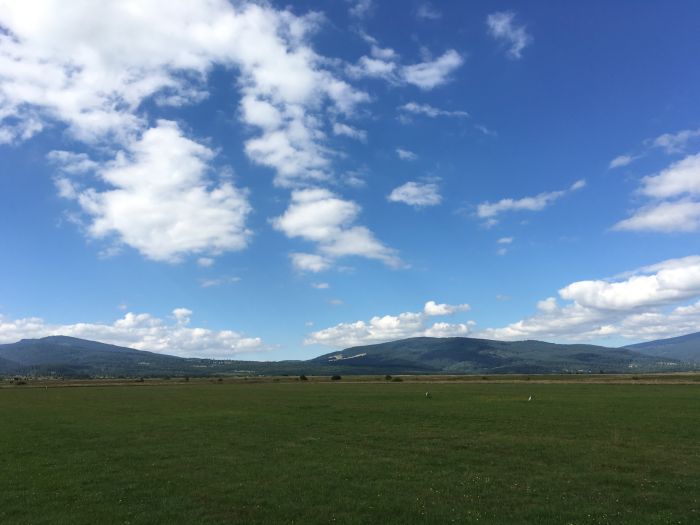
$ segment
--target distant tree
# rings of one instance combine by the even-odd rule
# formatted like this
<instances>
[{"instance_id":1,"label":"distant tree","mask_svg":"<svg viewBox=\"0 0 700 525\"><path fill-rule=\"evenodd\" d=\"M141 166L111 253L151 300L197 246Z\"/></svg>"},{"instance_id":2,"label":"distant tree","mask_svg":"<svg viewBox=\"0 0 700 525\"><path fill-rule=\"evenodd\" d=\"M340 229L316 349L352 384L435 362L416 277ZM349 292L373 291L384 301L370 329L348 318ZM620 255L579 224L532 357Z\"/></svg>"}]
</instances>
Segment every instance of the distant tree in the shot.
<instances>
[{"instance_id":1,"label":"distant tree","mask_svg":"<svg viewBox=\"0 0 700 525\"><path fill-rule=\"evenodd\" d=\"M299 380L303 381L307 381L309 379L303 374L299 376Z\"/></svg>"},{"instance_id":2,"label":"distant tree","mask_svg":"<svg viewBox=\"0 0 700 525\"><path fill-rule=\"evenodd\" d=\"M338 381L336 380L340 380L342 379L340 375L333 375L331 378L331 380Z\"/></svg>"},{"instance_id":3,"label":"distant tree","mask_svg":"<svg viewBox=\"0 0 700 525\"><path fill-rule=\"evenodd\" d=\"M392 380L392 376L387 374L386 376L385 374L385 380L390 381Z\"/></svg>"}]
</instances>

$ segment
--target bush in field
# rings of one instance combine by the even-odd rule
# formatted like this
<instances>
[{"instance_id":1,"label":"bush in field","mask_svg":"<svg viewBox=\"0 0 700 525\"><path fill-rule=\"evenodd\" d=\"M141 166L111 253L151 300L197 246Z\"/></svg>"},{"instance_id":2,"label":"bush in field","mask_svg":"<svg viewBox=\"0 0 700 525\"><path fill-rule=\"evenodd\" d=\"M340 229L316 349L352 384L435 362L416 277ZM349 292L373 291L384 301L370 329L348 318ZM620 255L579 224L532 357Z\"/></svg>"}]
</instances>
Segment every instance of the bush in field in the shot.
<instances>
[{"instance_id":1,"label":"bush in field","mask_svg":"<svg viewBox=\"0 0 700 525\"><path fill-rule=\"evenodd\" d=\"M340 375L333 375L331 378L331 380L338 381L336 380L340 380L342 379Z\"/></svg>"},{"instance_id":2,"label":"bush in field","mask_svg":"<svg viewBox=\"0 0 700 525\"><path fill-rule=\"evenodd\" d=\"M303 374L299 376L299 380L303 381L307 381L309 379Z\"/></svg>"},{"instance_id":3,"label":"bush in field","mask_svg":"<svg viewBox=\"0 0 700 525\"><path fill-rule=\"evenodd\" d=\"M386 376L385 374L385 380L390 381L392 380L392 376L387 374Z\"/></svg>"},{"instance_id":4,"label":"bush in field","mask_svg":"<svg viewBox=\"0 0 700 525\"><path fill-rule=\"evenodd\" d=\"M391 380L394 382L401 382L404 380L400 377L395 377Z\"/></svg>"}]
</instances>

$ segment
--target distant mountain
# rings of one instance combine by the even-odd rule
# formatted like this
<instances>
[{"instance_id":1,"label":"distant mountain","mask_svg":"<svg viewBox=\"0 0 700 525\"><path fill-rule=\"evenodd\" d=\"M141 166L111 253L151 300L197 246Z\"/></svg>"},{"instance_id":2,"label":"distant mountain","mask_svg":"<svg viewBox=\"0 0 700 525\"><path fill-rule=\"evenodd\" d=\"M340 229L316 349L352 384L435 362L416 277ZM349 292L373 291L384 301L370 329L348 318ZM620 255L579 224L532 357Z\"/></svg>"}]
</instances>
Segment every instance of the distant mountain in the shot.
<instances>
[{"instance_id":1,"label":"distant mountain","mask_svg":"<svg viewBox=\"0 0 700 525\"><path fill-rule=\"evenodd\" d=\"M583 371L588 372L628 372L634 370L656 370L666 366L658 363L661 359L631 350L580 344L563 345L531 340L511 342L469 338L439 338L419 337L385 343L349 348L340 352L334 352L315 358L312 362L336 367L342 365L348 368L386 370L409 372L455 373L547 373Z\"/></svg>"},{"instance_id":2,"label":"distant mountain","mask_svg":"<svg viewBox=\"0 0 700 525\"><path fill-rule=\"evenodd\" d=\"M260 362L183 358L64 336L53 336L40 339L27 339L11 344L0 345L0 375L25 374L79 377L190 376L209 376L221 374L269 375L328 374L418 374L576 373L659 371L680 369L681 361L669 356L646 355L652 350L642 352L627 348L611 348L581 344L563 345L530 340L511 342L469 338L436 338L420 337L372 345L354 347L342 351L329 353L307 361Z\"/></svg>"},{"instance_id":3,"label":"distant mountain","mask_svg":"<svg viewBox=\"0 0 700 525\"><path fill-rule=\"evenodd\" d=\"M650 355L662 356L667 358L693 362L700 362L700 332L676 337L657 340L625 346L625 348L645 354Z\"/></svg>"},{"instance_id":4,"label":"distant mountain","mask_svg":"<svg viewBox=\"0 0 700 525\"><path fill-rule=\"evenodd\" d=\"M89 375L112 374L137 375L147 374L151 369L166 372L170 370L179 370L187 360L181 358L64 336L52 336L39 339L24 339L16 343L0 345L0 358L12 364L17 369L39 373L53 372L64 375Z\"/></svg>"}]
</instances>

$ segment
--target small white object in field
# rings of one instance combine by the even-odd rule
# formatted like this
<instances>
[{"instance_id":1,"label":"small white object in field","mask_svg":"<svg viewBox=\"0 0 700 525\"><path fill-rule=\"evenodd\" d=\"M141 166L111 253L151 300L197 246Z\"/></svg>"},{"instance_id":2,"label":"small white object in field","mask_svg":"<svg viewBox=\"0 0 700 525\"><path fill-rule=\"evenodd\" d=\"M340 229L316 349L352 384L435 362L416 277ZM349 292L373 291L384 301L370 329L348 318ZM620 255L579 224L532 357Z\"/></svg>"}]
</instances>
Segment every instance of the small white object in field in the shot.
<instances>
[{"instance_id":1,"label":"small white object in field","mask_svg":"<svg viewBox=\"0 0 700 525\"><path fill-rule=\"evenodd\" d=\"M426 392L425 395L426 398L432 398L432 396L430 392Z\"/></svg>"},{"instance_id":2,"label":"small white object in field","mask_svg":"<svg viewBox=\"0 0 700 525\"><path fill-rule=\"evenodd\" d=\"M534 398L533 397L531 394L528 399L528 401L530 401Z\"/></svg>"}]
</instances>

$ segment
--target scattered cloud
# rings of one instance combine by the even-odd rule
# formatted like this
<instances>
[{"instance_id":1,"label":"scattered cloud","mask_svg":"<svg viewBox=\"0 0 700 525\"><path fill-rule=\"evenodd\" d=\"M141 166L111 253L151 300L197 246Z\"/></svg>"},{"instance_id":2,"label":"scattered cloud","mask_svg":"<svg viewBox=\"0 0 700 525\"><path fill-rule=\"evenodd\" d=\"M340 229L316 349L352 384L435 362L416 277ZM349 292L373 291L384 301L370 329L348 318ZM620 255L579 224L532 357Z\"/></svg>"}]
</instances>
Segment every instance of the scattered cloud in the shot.
<instances>
[{"instance_id":1,"label":"scattered cloud","mask_svg":"<svg viewBox=\"0 0 700 525\"><path fill-rule=\"evenodd\" d=\"M700 202L693 201L688 199L657 203L644 206L636 210L630 217L619 222L613 226L613 230L624 231L645 231L666 233L679 232L694 232L700 230Z\"/></svg>"},{"instance_id":2,"label":"scattered cloud","mask_svg":"<svg viewBox=\"0 0 700 525\"><path fill-rule=\"evenodd\" d=\"M440 56L434 59L428 59L416 64L404 65L399 64L399 55L391 48L381 48L372 43L371 50L371 56L361 56L356 64L352 64L347 67L347 72L351 77L358 78L365 77L382 79L392 84L398 85L411 84L425 91L431 90L450 81L452 73L462 65L464 61L461 55L454 49L448 50Z\"/></svg>"},{"instance_id":3,"label":"scattered cloud","mask_svg":"<svg viewBox=\"0 0 700 525\"><path fill-rule=\"evenodd\" d=\"M653 200L634 211L630 217L619 222L612 228L616 230L637 231L676 232L692 232L700 230L700 203L697 199L700 194L700 154L686 156L681 160L674 162L669 166L658 173L643 178L639 192Z\"/></svg>"},{"instance_id":4,"label":"scattered cloud","mask_svg":"<svg viewBox=\"0 0 700 525\"><path fill-rule=\"evenodd\" d=\"M439 192L439 188L437 184L416 182L410 181L394 189L386 198L392 202L401 202L416 207L434 206L440 204L442 197Z\"/></svg>"},{"instance_id":5,"label":"scattered cloud","mask_svg":"<svg viewBox=\"0 0 700 525\"><path fill-rule=\"evenodd\" d=\"M316 283L311 283L311 286L316 289L322 290L323 289L329 289L330 287L330 285L328 283L324 282L314 282Z\"/></svg>"},{"instance_id":6,"label":"scattered cloud","mask_svg":"<svg viewBox=\"0 0 700 525\"><path fill-rule=\"evenodd\" d=\"M202 257L197 259L197 264L201 267L210 267L214 265L215 261L213 258L206 257Z\"/></svg>"},{"instance_id":7,"label":"scattered cloud","mask_svg":"<svg viewBox=\"0 0 700 525\"><path fill-rule=\"evenodd\" d=\"M147 313L128 313L111 323L93 323L81 322L73 324L50 324L39 318L10 319L0 315L0 343L12 343L24 338L38 338L54 335L62 335L81 338L143 350L186 357L215 358L219 359L234 358L239 354L264 351L268 349L259 337L247 337L240 333L230 330L215 330L190 326L192 311L185 308L178 308L172 311L172 317L175 322L171 323Z\"/></svg>"},{"instance_id":8,"label":"scattered cloud","mask_svg":"<svg viewBox=\"0 0 700 525\"><path fill-rule=\"evenodd\" d=\"M434 301L428 301L422 312L406 312L396 315L375 316L368 321L358 321L350 323L341 323L335 326L314 332L307 336L305 344L320 344L337 348L344 348L420 336L433 337L444 337L465 336L469 334L473 322L469 321L465 323L452 323L438 322L430 324L429 317L449 315L468 310L468 305L456 305L438 304Z\"/></svg>"},{"instance_id":9,"label":"scattered cloud","mask_svg":"<svg viewBox=\"0 0 700 525\"><path fill-rule=\"evenodd\" d=\"M446 83L450 80L450 75L463 64L463 59L459 53L454 49L450 49L436 59L408 66L402 67L402 75L405 82L416 86L423 90L430 90Z\"/></svg>"},{"instance_id":10,"label":"scattered cloud","mask_svg":"<svg viewBox=\"0 0 700 525\"><path fill-rule=\"evenodd\" d=\"M333 306L340 306L344 304L344 302L340 299L335 298L337 299L331 299L327 301L328 303L329 304Z\"/></svg>"},{"instance_id":11,"label":"scattered cloud","mask_svg":"<svg viewBox=\"0 0 700 525\"><path fill-rule=\"evenodd\" d=\"M203 288L217 287L225 285L233 284L241 281L241 277L234 277L227 276L223 277L206 279L200 279L200 286Z\"/></svg>"},{"instance_id":12,"label":"scattered cloud","mask_svg":"<svg viewBox=\"0 0 700 525\"><path fill-rule=\"evenodd\" d=\"M343 123L333 123L333 133L337 136L344 136L358 140L365 143L367 139L367 135L366 131L358 129Z\"/></svg>"},{"instance_id":13,"label":"scattered cloud","mask_svg":"<svg viewBox=\"0 0 700 525\"><path fill-rule=\"evenodd\" d=\"M349 14L353 17L362 19L368 17L372 12L374 8L373 0L355 0L352 6L349 10Z\"/></svg>"},{"instance_id":14,"label":"scattered cloud","mask_svg":"<svg viewBox=\"0 0 700 525\"><path fill-rule=\"evenodd\" d=\"M564 190L549 192L544 192L531 197L526 197L519 199L505 198L495 203L487 202L480 203L477 207L477 217L487 220L487 225L492 225L496 223L499 215L507 212L518 211L541 211L554 202L569 193L580 189L586 186L585 180L577 180L568 190Z\"/></svg>"},{"instance_id":15,"label":"scattered cloud","mask_svg":"<svg viewBox=\"0 0 700 525\"><path fill-rule=\"evenodd\" d=\"M420 20L438 20L442 18L442 13L438 10L429 2L424 2L419 5L416 11L416 17Z\"/></svg>"},{"instance_id":16,"label":"scattered cloud","mask_svg":"<svg viewBox=\"0 0 700 525\"><path fill-rule=\"evenodd\" d=\"M403 160L412 161L417 159L417 155L411 151L404 149L400 148L396 148L396 152L399 159Z\"/></svg>"},{"instance_id":17,"label":"scattered cloud","mask_svg":"<svg viewBox=\"0 0 700 525\"><path fill-rule=\"evenodd\" d=\"M515 13L509 11L505 12L496 12L488 15L486 22L488 27L489 34L497 40L509 46L506 54L513 59L520 59L524 48L532 42L532 37L527 32L524 25L515 25Z\"/></svg>"},{"instance_id":18,"label":"scattered cloud","mask_svg":"<svg viewBox=\"0 0 700 525\"><path fill-rule=\"evenodd\" d=\"M687 129L674 133L665 133L655 138L651 143L652 146L663 149L668 154L682 153L686 148L688 142L695 138L700 137L700 129L692 130Z\"/></svg>"},{"instance_id":19,"label":"scattered cloud","mask_svg":"<svg viewBox=\"0 0 700 525\"><path fill-rule=\"evenodd\" d=\"M273 227L291 238L299 238L316 243L319 254L292 254L292 260L296 268L301 270L318 271L328 268L335 259L347 256L357 256L379 260L391 267L399 267L401 262L393 249L387 247L375 238L369 229L354 224L360 212L360 206L352 201L342 199L326 189L314 188L315 189L295 190L292 194L292 201L284 214L272 220Z\"/></svg>"},{"instance_id":20,"label":"scattered cloud","mask_svg":"<svg viewBox=\"0 0 700 525\"><path fill-rule=\"evenodd\" d=\"M464 118L469 118L470 116L468 112L457 110L445 110L434 107L428 104L421 104L414 102L409 102L397 108L401 111L414 114L419 114L434 118L442 116Z\"/></svg>"},{"instance_id":21,"label":"scattered cloud","mask_svg":"<svg viewBox=\"0 0 700 525\"><path fill-rule=\"evenodd\" d=\"M609 169L613 169L626 166L630 164L639 158L639 156L628 155L621 155L616 157L610 161L609 165Z\"/></svg>"},{"instance_id":22,"label":"scattered cloud","mask_svg":"<svg viewBox=\"0 0 700 525\"><path fill-rule=\"evenodd\" d=\"M498 239L497 242L498 244L507 245L511 244L514 240L514 237L510 236L512 237L503 237Z\"/></svg>"},{"instance_id":23,"label":"scattered cloud","mask_svg":"<svg viewBox=\"0 0 700 525\"><path fill-rule=\"evenodd\" d=\"M538 313L505 327L480 331L475 336L506 340L527 339L569 340L574 341L619 337L635 340L669 337L695 331L700 321L700 300L690 304L683 303L700 298L700 256L692 256L684 258L668 260L627 273L624 277L602 280L590 280L574 282L559 290L559 297L568 303L561 306L553 296L537 303Z\"/></svg>"}]
</instances>

